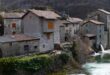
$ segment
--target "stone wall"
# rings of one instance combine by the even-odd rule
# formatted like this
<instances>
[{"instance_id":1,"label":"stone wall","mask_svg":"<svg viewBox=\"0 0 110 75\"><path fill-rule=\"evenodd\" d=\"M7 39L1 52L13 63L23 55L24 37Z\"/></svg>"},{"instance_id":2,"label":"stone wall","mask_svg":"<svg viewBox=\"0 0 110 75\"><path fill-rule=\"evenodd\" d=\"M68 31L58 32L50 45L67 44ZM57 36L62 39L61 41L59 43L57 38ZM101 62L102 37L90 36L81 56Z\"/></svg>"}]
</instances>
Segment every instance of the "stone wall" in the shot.
<instances>
[{"instance_id":1,"label":"stone wall","mask_svg":"<svg viewBox=\"0 0 110 75\"><path fill-rule=\"evenodd\" d=\"M2 53L3 57L8 56L15 56L22 55L30 53L39 52L39 41L37 40L32 40L34 41L29 41L17 42L3 43L2 42L0 46ZM29 45L29 50L25 50L24 47L25 45Z\"/></svg>"}]
</instances>

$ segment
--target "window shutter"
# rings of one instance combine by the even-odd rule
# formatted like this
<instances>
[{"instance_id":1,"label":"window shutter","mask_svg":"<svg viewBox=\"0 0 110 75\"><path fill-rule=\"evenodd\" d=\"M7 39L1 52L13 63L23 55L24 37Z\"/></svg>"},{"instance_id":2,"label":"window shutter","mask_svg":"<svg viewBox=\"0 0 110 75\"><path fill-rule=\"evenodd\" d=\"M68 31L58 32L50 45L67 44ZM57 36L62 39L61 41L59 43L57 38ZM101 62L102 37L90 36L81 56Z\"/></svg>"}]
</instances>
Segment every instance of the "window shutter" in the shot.
<instances>
[{"instance_id":1,"label":"window shutter","mask_svg":"<svg viewBox=\"0 0 110 75\"><path fill-rule=\"evenodd\" d=\"M48 29L54 29L54 25L53 22L48 22Z\"/></svg>"},{"instance_id":2,"label":"window shutter","mask_svg":"<svg viewBox=\"0 0 110 75\"><path fill-rule=\"evenodd\" d=\"M16 28L16 23L12 23L12 28Z\"/></svg>"}]
</instances>

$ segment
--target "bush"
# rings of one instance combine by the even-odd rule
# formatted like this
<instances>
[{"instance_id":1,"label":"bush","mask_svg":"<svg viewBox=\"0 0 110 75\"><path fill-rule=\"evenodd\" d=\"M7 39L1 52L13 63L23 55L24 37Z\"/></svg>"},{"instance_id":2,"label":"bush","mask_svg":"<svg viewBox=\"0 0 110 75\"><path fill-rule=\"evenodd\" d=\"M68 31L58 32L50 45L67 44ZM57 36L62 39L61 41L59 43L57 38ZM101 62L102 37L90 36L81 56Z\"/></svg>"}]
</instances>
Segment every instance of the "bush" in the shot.
<instances>
[{"instance_id":1,"label":"bush","mask_svg":"<svg viewBox=\"0 0 110 75\"><path fill-rule=\"evenodd\" d=\"M57 67L61 65L57 65L56 62L62 61L63 62L59 64L63 64L64 63L65 65L68 59L68 56L66 54L62 54L56 57L54 55L53 57L45 54L46 55L39 55L29 56L23 57L19 58L21 57L13 58L15 57L9 58L1 58L0 61L0 70L3 75L15 75L13 74L17 75L15 74L19 71L24 71L28 73L29 74L30 72L31 75L35 73L39 74L37 73L41 72L42 74L42 71L47 72L47 73L51 71L54 71L56 65ZM23 75L25 75L24 73Z\"/></svg>"},{"instance_id":2,"label":"bush","mask_svg":"<svg viewBox=\"0 0 110 75\"><path fill-rule=\"evenodd\" d=\"M24 70L28 72L33 72L31 73L39 71L41 69L45 69L51 62L51 60L49 56L47 55L41 55L37 56L38 55L31 57L27 57L21 58L18 62L18 66L19 64L18 69L20 69Z\"/></svg>"},{"instance_id":3,"label":"bush","mask_svg":"<svg viewBox=\"0 0 110 75\"><path fill-rule=\"evenodd\" d=\"M4 75L14 75L15 71L16 73L16 69L17 63L16 65L17 61L16 58L2 58L4 59L0 59L0 70L3 74Z\"/></svg>"}]
</instances>

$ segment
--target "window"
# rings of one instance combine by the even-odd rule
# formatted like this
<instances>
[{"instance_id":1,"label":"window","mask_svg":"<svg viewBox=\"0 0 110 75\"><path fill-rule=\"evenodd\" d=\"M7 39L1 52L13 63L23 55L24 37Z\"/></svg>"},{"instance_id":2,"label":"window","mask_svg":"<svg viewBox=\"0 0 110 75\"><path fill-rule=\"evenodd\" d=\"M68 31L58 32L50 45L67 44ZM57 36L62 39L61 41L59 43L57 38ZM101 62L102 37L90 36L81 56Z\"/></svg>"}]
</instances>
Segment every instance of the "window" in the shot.
<instances>
[{"instance_id":1,"label":"window","mask_svg":"<svg viewBox=\"0 0 110 75\"><path fill-rule=\"evenodd\" d=\"M53 22L48 22L48 29L54 29L54 25Z\"/></svg>"},{"instance_id":2,"label":"window","mask_svg":"<svg viewBox=\"0 0 110 75\"><path fill-rule=\"evenodd\" d=\"M107 26L104 26L104 31L107 31Z\"/></svg>"},{"instance_id":3,"label":"window","mask_svg":"<svg viewBox=\"0 0 110 75\"><path fill-rule=\"evenodd\" d=\"M66 27L68 27L68 24L65 24Z\"/></svg>"},{"instance_id":4,"label":"window","mask_svg":"<svg viewBox=\"0 0 110 75\"><path fill-rule=\"evenodd\" d=\"M43 43L43 48L45 48L45 45Z\"/></svg>"},{"instance_id":5,"label":"window","mask_svg":"<svg viewBox=\"0 0 110 75\"><path fill-rule=\"evenodd\" d=\"M12 28L16 28L16 23L12 23Z\"/></svg>"},{"instance_id":6,"label":"window","mask_svg":"<svg viewBox=\"0 0 110 75\"><path fill-rule=\"evenodd\" d=\"M29 51L29 45L24 45L24 49L25 51Z\"/></svg>"},{"instance_id":7,"label":"window","mask_svg":"<svg viewBox=\"0 0 110 75\"><path fill-rule=\"evenodd\" d=\"M101 35L99 35L99 36L101 40Z\"/></svg>"},{"instance_id":8,"label":"window","mask_svg":"<svg viewBox=\"0 0 110 75\"><path fill-rule=\"evenodd\" d=\"M34 46L34 49L37 49L38 47L39 46Z\"/></svg>"},{"instance_id":9,"label":"window","mask_svg":"<svg viewBox=\"0 0 110 75\"><path fill-rule=\"evenodd\" d=\"M100 22L100 14L97 14L97 18Z\"/></svg>"},{"instance_id":10,"label":"window","mask_svg":"<svg viewBox=\"0 0 110 75\"><path fill-rule=\"evenodd\" d=\"M13 31L12 34L15 35L16 33L17 32Z\"/></svg>"},{"instance_id":11,"label":"window","mask_svg":"<svg viewBox=\"0 0 110 75\"><path fill-rule=\"evenodd\" d=\"M12 42L8 44L10 45L8 46L12 46Z\"/></svg>"},{"instance_id":12,"label":"window","mask_svg":"<svg viewBox=\"0 0 110 75\"><path fill-rule=\"evenodd\" d=\"M47 39L50 39L51 33L46 33Z\"/></svg>"},{"instance_id":13,"label":"window","mask_svg":"<svg viewBox=\"0 0 110 75\"><path fill-rule=\"evenodd\" d=\"M101 34L101 30L100 28L100 32Z\"/></svg>"}]
</instances>

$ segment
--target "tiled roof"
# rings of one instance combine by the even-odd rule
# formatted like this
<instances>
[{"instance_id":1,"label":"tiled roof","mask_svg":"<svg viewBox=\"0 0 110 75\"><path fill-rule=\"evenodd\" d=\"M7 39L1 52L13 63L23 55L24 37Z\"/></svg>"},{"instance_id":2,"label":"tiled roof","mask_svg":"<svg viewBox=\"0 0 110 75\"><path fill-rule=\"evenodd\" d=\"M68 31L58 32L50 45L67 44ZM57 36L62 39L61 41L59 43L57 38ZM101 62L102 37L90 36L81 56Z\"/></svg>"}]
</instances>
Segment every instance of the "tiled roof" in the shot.
<instances>
[{"instance_id":1,"label":"tiled roof","mask_svg":"<svg viewBox=\"0 0 110 75\"><path fill-rule=\"evenodd\" d=\"M66 20L72 23L78 23L83 21L83 20L79 18L74 18L70 17Z\"/></svg>"},{"instance_id":2,"label":"tiled roof","mask_svg":"<svg viewBox=\"0 0 110 75\"><path fill-rule=\"evenodd\" d=\"M81 21L81 25L83 25L89 22L94 23L96 25L103 25L105 23L95 20L86 20L82 22Z\"/></svg>"},{"instance_id":3,"label":"tiled roof","mask_svg":"<svg viewBox=\"0 0 110 75\"><path fill-rule=\"evenodd\" d=\"M14 35L5 35L0 37L0 43L10 42L23 41L35 40L39 39L37 38L30 36L22 34L16 34Z\"/></svg>"},{"instance_id":4,"label":"tiled roof","mask_svg":"<svg viewBox=\"0 0 110 75\"><path fill-rule=\"evenodd\" d=\"M61 20L61 23L66 24L67 23L71 23L69 21L65 20Z\"/></svg>"},{"instance_id":5,"label":"tiled roof","mask_svg":"<svg viewBox=\"0 0 110 75\"><path fill-rule=\"evenodd\" d=\"M12 12L4 12L0 13L0 15L4 18L22 18L24 14L24 13Z\"/></svg>"},{"instance_id":6,"label":"tiled roof","mask_svg":"<svg viewBox=\"0 0 110 75\"><path fill-rule=\"evenodd\" d=\"M90 22L97 24L100 24L98 25L103 24L105 23L101 22L100 22L96 20L90 20Z\"/></svg>"},{"instance_id":7,"label":"tiled roof","mask_svg":"<svg viewBox=\"0 0 110 75\"><path fill-rule=\"evenodd\" d=\"M84 36L91 37L95 37L97 35L93 34L87 34Z\"/></svg>"},{"instance_id":8,"label":"tiled roof","mask_svg":"<svg viewBox=\"0 0 110 75\"><path fill-rule=\"evenodd\" d=\"M105 12L103 13L110 14L110 12L107 11L103 9L98 9L98 11Z\"/></svg>"},{"instance_id":9,"label":"tiled roof","mask_svg":"<svg viewBox=\"0 0 110 75\"><path fill-rule=\"evenodd\" d=\"M40 10L30 9L32 10L28 10L40 17L42 17L46 19L56 19L60 17L60 16L53 11L45 10Z\"/></svg>"}]
</instances>

